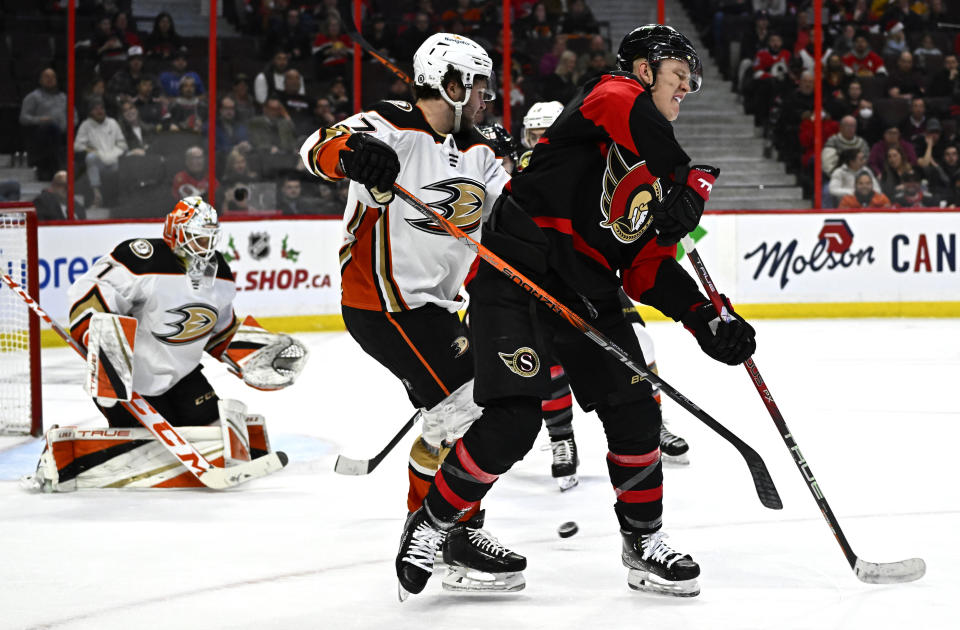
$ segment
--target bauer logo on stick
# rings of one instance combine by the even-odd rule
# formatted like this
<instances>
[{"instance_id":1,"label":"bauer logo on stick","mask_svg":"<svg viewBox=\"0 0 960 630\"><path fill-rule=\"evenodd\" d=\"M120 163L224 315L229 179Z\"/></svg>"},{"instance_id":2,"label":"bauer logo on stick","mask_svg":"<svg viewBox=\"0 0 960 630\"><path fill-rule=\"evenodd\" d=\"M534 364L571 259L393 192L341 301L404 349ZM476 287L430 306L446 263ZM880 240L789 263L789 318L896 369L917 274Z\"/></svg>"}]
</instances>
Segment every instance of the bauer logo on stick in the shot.
<instances>
[{"instance_id":1,"label":"bauer logo on stick","mask_svg":"<svg viewBox=\"0 0 960 630\"><path fill-rule=\"evenodd\" d=\"M528 347L521 347L511 354L503 353L498 353L500 357L509 369L520 376L527 378L535 376L539 371L540 361L535 351Z\"/></svg>"}]
</instances>

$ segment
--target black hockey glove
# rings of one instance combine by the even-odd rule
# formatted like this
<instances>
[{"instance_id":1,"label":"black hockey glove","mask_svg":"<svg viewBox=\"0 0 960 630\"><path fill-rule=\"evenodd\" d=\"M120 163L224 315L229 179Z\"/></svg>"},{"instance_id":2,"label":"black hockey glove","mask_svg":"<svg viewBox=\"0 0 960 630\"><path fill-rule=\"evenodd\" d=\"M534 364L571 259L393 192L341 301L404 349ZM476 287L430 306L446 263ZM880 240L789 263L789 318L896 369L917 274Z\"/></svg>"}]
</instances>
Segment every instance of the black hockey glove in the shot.
<instances>
[{"instance_id":1,"label":"black hockey glove","mask_svg":"<svg viewBox=\"0 0 960 630\"><path fill-rule=\"evenodd\" d=\"M747 360L756 350L755 331L751 325L734 312L729 300L725 295L720 295L732 319L723 323L711 301L695 304L681 319L683 324L696 338L703 351L713 359L731 365L737 365Z\"/></svg>"},{"instance_id":2,"label":"black hockey glove","mask_svg":"<svg viewBox=\"0 0 960 630\"><path fill-rule=\"evenodd\" d=\"M654 225L658 231L657 244L663 246L673 245L696 228L704 209L704 204L708 200L715 180L719 175L719 168L705 165L688 166L684 165L677 169L674 175L674 184L665 197L662 203L655 205L653 211Z\"/></svg>"},{"instance_id":3,"label":"black hockey glove","mask_svg":"<svg viewBox=\"0 0 960 630\"><path fill-rule=\"evenodd\" d=\"M341 150L339 154L340 167L346 177L365 186L378 203L384 205L390 203L394 196L392 189L400 170L400 164L397 154L390 146L370 135L363 133L352 133L345 143L348 150Z\"/></svg>"}]
</instances>

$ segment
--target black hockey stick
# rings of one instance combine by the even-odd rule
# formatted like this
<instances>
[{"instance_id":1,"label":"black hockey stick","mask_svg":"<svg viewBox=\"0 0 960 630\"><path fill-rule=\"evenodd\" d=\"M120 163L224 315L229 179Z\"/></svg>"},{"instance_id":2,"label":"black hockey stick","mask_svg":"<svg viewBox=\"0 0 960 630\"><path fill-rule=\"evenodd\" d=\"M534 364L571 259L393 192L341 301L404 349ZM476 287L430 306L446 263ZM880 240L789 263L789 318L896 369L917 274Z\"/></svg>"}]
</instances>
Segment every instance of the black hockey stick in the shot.
<instances>
[{"instance_id":1,"label":"black hockey stick","mask_svg":"<svg viewBox=\"0 0 960 630\"><path fill-rule=\"evenodd\" d=\"M809 465L802 454L752 357L747 359L744 365L793 459L856 576L863 582L877 584L908 582L921 578L925 572L925 562L918 558L886 563L875 563L862 560L854 553L818 484ZM696 248L696 243L687 235L680 241L711 301L721 317L726 318L730 316Z\"/></svg>"},{"instance_id":2,"label":"black hockey stick","mask_svg":"<svg viewBox=\"0 0 960 630\"><path fill-rule=\"evenodd\" d=\"M408 420L405 424L383 449L376 455L372 458L365 460L358 460L339 455L335 464L334 471L340 474L347 475L365 475L372 472L414 425L420 414L419 409Z\"/></svg>"},{"instance_id":3,"label":"black hockey stick","mask_svg":"<svg viewBox=\"0 0 960 630\"><path fill-rule=\"evenodd\" d=\"M782 503L772 479L760 455L747 444L657 375L647 370L645 364L634 360L631 356L603 334L519 272L505 261L468 235L444 217L438 214L423 202L398 184L394 184L393 191L425 216L432 219L443 229L544 304L653 386L660 389L697 418L733 445L746 461L761 503L769 509L782 509Z\"/></svg>"},{"instance_id":4,"label":"black hockey stick","mask_svg":"<svg viewBox=\"0 0 960 630\"><path fill-rule=\"evenodd\" d=\"M346 34L351 39L365 51L373 57L400 79L408 84L412 84L412 79L391 60L376 50L373 45L360 34L354 22L352 6L352 2L341 2L340 20Z\"/></svg>"}]
</instances>

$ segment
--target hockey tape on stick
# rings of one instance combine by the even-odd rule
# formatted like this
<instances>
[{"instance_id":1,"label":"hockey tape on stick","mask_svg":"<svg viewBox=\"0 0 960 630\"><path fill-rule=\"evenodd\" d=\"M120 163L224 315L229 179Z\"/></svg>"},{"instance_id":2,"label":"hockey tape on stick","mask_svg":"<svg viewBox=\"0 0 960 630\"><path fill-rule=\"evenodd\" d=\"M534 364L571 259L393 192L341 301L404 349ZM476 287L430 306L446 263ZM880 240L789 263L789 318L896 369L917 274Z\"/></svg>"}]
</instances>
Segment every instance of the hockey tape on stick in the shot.
<instances>
[{"instance_id":1,"label":"hockey tape on stick","mask_svg":"<svg viewBox=\"0 0 960 630\"><path fill-rule=\"evenodd\" d=\"M358 476L368 474L373 471L386 456L399 442L413 426L420 415L419 409L405 424L382 450L371 459L363 460L358 460L339 455L335 464L334 471L340 474Z\"/></svg>"},{"instance_id":2,"label":"hockey tape on stick","mask_svg":"<svg viewBox=\"0 0 960 630\"><path fill-rule=\"evenodd\" d=\"M782 509L782 503L774 483L760 455L738 437L657 375L649 371L643 361L637 361L607 337L487 248L472 238L451 222L438 214L402 186L394 183L393 192L427 217L433 219L438 225L519 286L531 294L642 378L646 380L655 388L659 388L688 411L734 446L746 461L760 501L766 507L772 509Z\"/></svg>"},{"instance_id":3,"label":"hockey tape on stick","mask_svg":"<svg viewBox=\"0 0 960 630\"><path fill-rule=\"evenodd\" d=\"M751 356L744 362L744 366L776 426L796 465L841 548L850 566L862 582L879 584L907 582L921 578L925 572L925 562L919 558L887 563L874 563L863 561L854 553L807 462L796 442L756 365ZM688 235L680 239L688 257L717 312L727 321L731 318L696 248L696 244Z\"/></svg>"},{"instance_id":4,"label":"hockey tape on stick","mask_svg":"<svg viewBox=\"0 0 960 630\"><path fill-rule=\"evenodd\" d=\"M289 459L283 452L273 452L245 464L224 468L214 466L188 442L139 394L134 392L130 401L120 403L128 411L163 444L166 449L178 459L185 468L206 486L215 489L224 489L277 471L283 468ZM86 350L56 322L8 275L4 273L1 278L9 288L19 295L33 312L42 319L72 348L85 360Z\"/></svg>"}]
</instances>

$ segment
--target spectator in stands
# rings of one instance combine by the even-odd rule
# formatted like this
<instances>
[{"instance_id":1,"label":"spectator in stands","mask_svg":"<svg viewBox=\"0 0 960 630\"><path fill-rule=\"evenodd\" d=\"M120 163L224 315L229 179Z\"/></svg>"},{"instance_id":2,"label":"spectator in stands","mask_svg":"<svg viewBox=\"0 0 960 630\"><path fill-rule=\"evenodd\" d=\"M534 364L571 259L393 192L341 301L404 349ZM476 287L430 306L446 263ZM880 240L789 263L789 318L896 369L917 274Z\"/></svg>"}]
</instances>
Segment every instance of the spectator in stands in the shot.
<instances>
[{"instance_id":1,"label":"spectator in stands","mask_svg":"<svg viewBox=\"0 0 960 630\"><path fill-rule=\"evenodd\" d=\"M164 94L169 97L174 97L179 96L181 81L184 77L191 77L194 82L195 91L197 95L204 94L204 85L202 79L196 72L187 69L188 63L187 52L184 50L180 50L174 53L171 61L172 69L161 73L159 76L159 82Z\"/></svg>"},{"instance_id":2,"label":"spectator in stands","mask_svg":"<svg viewBox=\"0 0 960 630\"><path fill-rule=\"evenodd\" d=\"M930 85L929 93L931 97L942 97L953 96L956 102L960 102L960 62L957 54L949 54L944 57L943 66L932 78Z\"/></svg>"},{"instance_id":3,"label":"spectator in stands","mask_svg":"<svg viewBox=\"0 0 960 630\"><path fill-rule=\"evenodd\" d=\"M857 122L855 117L847 115L840 119L838 133L829 136L824 143L821 156L823 172L828 176L839 166L843 163L841 155L844 151L853 150L862 152L864 156L864 163L870 149L869 145L863 137L857 135ZM851 191L853 182L852 177L849 182ZM835 195L838 199L840 195Z\"/></svg>"},{"instance_id":4,"label":"spectator in stands","mask_svg":"<svg viewBox=\"0 0 960 630\"><path fill-rule=\"evenodd\" d=\"M115 119L107 117L104 102L100 99L92 99L89 104L90 108L89 116L80 125L75 138L74 147L75 152L85 152L86 171L93 194L93 206L101 206L104 202L102 187L104 179L116 176L119 158L128 149L121 127Z\"/></svg>"},{"instance_id":5,"label":"spectator in stands","mask_svg":"<svg viewBox=\"0 0 960 630\"><path fill-rule=\"evenodd\" d=\"M298 135L308 135L316 129L311 127L311 112L312 106L310 100L301 93L303 86L303 80L301 74L296 69L289 69L285 74L284 89L278 96L293 123Z\"/></svg>"},{"instance_id":6,"label":"spectator in stands","mask_svg":"<svg viewBox=\"0 0 960 630\"><path fill-rule=\"evenodd\" d=\"M251 143L255 151L259 152L264 165L264 176L270 177L278 171L293 167L298 162L296 136L296 132L293 124L279 99L271 96L264 105L262 115L255 117L248 122L248 129Z\"/></svg>"},{"instance_id":7,"label":"spectator in stands","mask_svg":"<svg viewBox=\"0 0 960 630\"><path fill-rule=\"evenodd\" d=\"M440 18L442 23L448 24L456 20L461 21L464 25L468 35L476 32L480 27L484 19L483 8L471 5L471 0L456 0L455 6L448 9L442 13Z\"/></svg>"},{"instance_id":8,"label":"spectator in stands","mask_svg":"<svg viewBox=\"0 0 960 630\"><path fill-rule=\"evenodd\" d=\"M387 94L384 98L387 100L393 100L406 101L413 104L415 101L410 84L398 78L394 78L388 89Z\"/></svg>"},{"instance_id":9,"label":"spectator in stands","mask_svg":"<svg viewBox=\"0 0 960 630\"><path fill-rule=\"evenodd\" d=\"M284 77L289 65L289 55L283 51L278 51L273 54L270 64L254 78L254 96L258 104L262 105L266 102L267 98L282 91L284 86ZM305 94L305 90L301 94Z\"/></svg>"},{"instance_id":10,"label":"spectator in stands","mask_svg":"<svg viewBox=\"0 0 960 630\"><path fill-rule=\"evenodd\" d=\"M892 199L903 188L904 176L915 171L912 166L906 159L905 153L901 147L897 146L891 146L886 149L884 163L879 178L882 190L886 195Z\"/></svg>"},{"instance_id":11,"label":"spectator in stands","mask_svg":"<svg viewBox=\"0 0 960 630\"><path fill-rule=\"evenodd\" d=\"M914 7L915 0L888 0L880 18L881 25L892 25L899 23L906 28L907 32L914 33L922 29L923 23L922 15L926 12L927 8L925 4L917 3ZM873 5L875 9L882 7L882 3L874 2Z\"/></svg>"},{"instance_id":12,"label":"spectator in stands","mask_svg":"<svg viewBox=\"0 0 960 630\"><path fill-rule=\"evenodd\" d=\"M141 121L153 127L155 131L160 131L168 122L169 115L163 101L155 94L157 92L153 78L149 76L142 76L138 83L136 95L133 99L133 103L137 107Z\"/></svg>"},{"instance_id":13,"label":"spectator in stands","mask_svg":"<svg viewBox=\"0 0 960 630\"><path fill-rule=\"evenodd\" d=\"M78 106L80 119L85 119L88 115L91 107L90 103L94 100L103 101L107 106L108 114L116 109L106 99L106 82L100 75L94 75L90 83L84 91Z\"/></svg>"},{"instance_id":14,"label":"spectator in stands","mask_svg":"<svg viewBox=\"0 0 960 630\"><path fill-rule=\"evenodd\" d=\"M249 152L252 148L249 138L247 126L237 120L237 113L236 104L233 98L225 95L220 101L220 105L216 121L216 149L218 153L228 153L235 149L243 153Z\"/></svg>"},{"instance_id":15,"label":"spectator in stands","mask_svg":"<svg viewBox=\"0 0 960 630\"><path fill-rule=\"evenodd\" d=\"M160 59L169 59L184 47L182 39L176 32L172 16L166 12L161 12L155 18L152 32L147 36L145 49L148 56Z\"/></svg>"},{"instance_id":16,"label":"spectator in stands","mask_svg":"<svg viewBox=\"0 0 960 630\"><path fill-rule=\"evenodd\" d=\"M921 72L915 67L913 55L908 51L903 51L898 57L896 65L890 73L887 82L887 93L890 98L904 98L919 97L923 95L923 83L924 79Z\"/></svg>"},{"instance_id":17,"label":"spectator in stands","mask_svg":"<svg viewBox=\"0 0 960 630\"><path fill-rule=\"evenodd\" d=\"M422 11L418 11L415 16L411 27L409 27L398 37L397 44L397 57L400 59L412 59L415 52L426 39L434 32L429 14Z\"/></svg>"},{"instance_id":18,"label":"spectator in stands","mask_svg":"<svg viewBox=\"0 0 960 630\"><path fill-rule=\"evenodd\" d=\"M607 64L606 55L602 52L591 52L580 56L589 60L582 73L578 72L578 85L583 85L588 81L594 78L599 77L613 68Z\"/></svg>"},{"instance_id":19,"label":"spectator in stands","mask_svg":"<svg viewBox=\"0 0 960 630\"><path fill-rule=\"evenodd\" d=\"M846 23L841 30L841 31L833 41L831 47L834 53L839 55L841 58L847 54L853 51L854 47L855 27L852 23Z\"/></svg>"},{"instance_id":20,"label":"spectator in stands","mask_svg":"<svg viewBox=\"0 0 960 630\"><path fill-rule=\"evenodd\" d=\"M902 22L894 22L888 29L886 35L886 40L882 52L882 56L893 56L909 50L904 30L904 26Z\"/></svg>"},{"instance_id":21,"label":"spectator in stands","mask_svg":"<svg viewBox=\"0 0 960 630\"><path fill-rule=\"evenodd\" d=\"M184 161L185 168L175 174L171 190L172 196L176 201L185 197L197 195L205 198L209 189L209 183L204 150L199 146L193 146L186 150ZM219 188L219 182L216 183Z\"/></svg>"},{"instance_id":22,"label":"spectator in stands","mask_svg":"<svg viewBox=\"0 0 960 630\"><path fill-rule=\"evenodd\" d=\"M578 56L572 51L566 50L561 54L559 63L553 73L544 79L541 90L542 100L549 101L555 100L565 104L571 99L576 92L577 88L576 64Z\"/></svg>"},{"instance_id":23,"label":"spectator in stands","mask_svg":"<svg viewBox=\"0 0 960 630\"><path fill-rule=\"evenodd\" d=\"M142 40L139 32L137 31L135 22L131 27L129 11L120 10L113 16L113 26L114 30L121 39L125 48L129 49L134 46L142 46Z\"/></svg>"},{"instance_id":24,"label":"spectator in stands","mask_svg":"<svg viewBox=\"0 0 960 630\"><path fill-rule=\"evenodd\" d=\"M584 0L570 0L566 15L562 18L560 29L562 33L569 34L591 34L599 32L599 25L592 12Z\"/></svg>"},{"instance_id":25,"label":"spectator in stands","mask_svg":"<svg viewBox=\"0 0 960 630\"><path fill-rule=\"evenodd\" d=\"M144 77L149 76L143 70L144 63L143 50L140 46L131 46L127 52L127 68L115 72L106 85L106 94L110 101L115 107L119 107L121 99L133 98L137 95L139 82Z\"/></svg>"},{"instance_id":26,"label":"spectator in stands","mask_svg":"<svg viewBox=\"0 0 960 630\"><path fill-rule=\"evenodd\" d=\"M948 186L953 187L953 183L960 177L960 148L954 144L946 147L944 151L940 166L948 183ZM957 204L957 199L952 202Z\"/></svg>"},{"instance_id":27,"label":"spectator in stands","mask_svg":"<svg viewBox=\"0 0 960 630\"><path fill-rule=\"evenodd\" d=\"M139 112L133 101L128 99L123 101L120 106L120 114L119 124L127 146L126 156L144 156L154 139L155 129L148 125L144 124L140 118Z\"/></svg>"},{"instance_id":28,"label":"spectator in stands","mask_svg":"<svg viewBox=\"0 0 960 630\"><path fill-rule=\"evenodd\" d=\"M193 77L185 74L180 80L178 96L169 105L169 131L184 131L198 134L202 132L207 114L206 100L197 95L196 83Z\"/></svg>"},{"instance_id":29,"label":"spectator in stands","mask_svg":"<svg viewBox=\"0 0 960 630\"><path fill-rule=\"evenodd\" d=\"M873 179L866 173L860 173L857 177L855 183L855 194L843 196L838 205L839 209L860 208L888 208L892 205L888 197L881 192L873 188Z\"/></svg>"},{"instance_id":30,"label":"spectator in stands","mask_svg":"<svg viewBox=\"0 0 960 630\"><path fill-rule=\"evenodd\" d=\"M941 61L944 53L935 44L932 36L929 32L925 32L922 36L920 44L913 52L917 67L921 70L926 70L929 64L928 60L936 58Z\"/></svg>"},{"instance_id":31,"label":"spectator in stands","mask_svg":"<svg viewBox=\"0 0 960 630\"><path fill-rule=\"evenodd\" d=\"M599 54L603 56L603 67L609 69L613 69L617 67L616 55L610 49L606 41L600 34L591 37L589 41L589 45L586 52L578 56L577 74L582 78L587 71L595 62L593 58L595 54Z\"/></svg>"},{"instance_id":32,"label":"spectator in stands","mask_svg":"<svg viewBox=\"0 0 960 630\"><path fill-rule=\"evenodd\" d=\"M41 221L62 220L68 219L68 185L67 172L62 170L55 173L49 186L42 191L33 201L37 214L37 219ZM84 206L75 199L74 208L74 215L76 219L86 219L86 212Z\"/></svg>"},{"instance_id":33,"label":"spectator in stands","mask_svg":"<svg viewBox=\"0 0 960 630\"><path fill-rule=\"evenodd\" d=\"M245 123L257 114L256 104L254 98L251 94L249 80L246 74L239 73L234 76L230 92L230 96L234 100L238 122Z\"/></svg>"},{"instance_id":34,"label":"spectator in stands","mask_svg":"<svg viewBox=\"0 0 960 630\"><path fill-rule=\"evenodd\" d=\"M564 35L558 35L554 40L551 49L541 56L538 66L538 74L542 77L546 77L552 74L555 70L559 62L561 56L567 49L567 37Z\"/></svg>"},{"instance_id":35,"label":"spectator in stands","mask_svg":"<svg viewBox=\"0 0 960 630\"><path fill-rule=\"evenodd\" d=\"M49 181L55 172L66 166L66 118L67 102L66 95L58 90L56 72L51 68L45 68L39 75L39 86L24 97L19 116L19 123L28 154L28 164L36 167L38 180Z\"/></svg>"},{"instance_id":36,"label":"spectator in stands","mask_svg":"<svg viewBox=\"0 0 960 630\"><path fill-rule=\"evenodd\" d=\"M266 39L265 48L266 54L271 55L279 50L285 52L294 60L308 59L311 54L311 34L309 28L303 21L299 9L290 6L286 11L284 20L279 20L271 24L271 27Z\"/></svg>"},{"instance_id":37,"label":"spectator in stands","mask_svg":"<svg viewBox=\"0 0 960 630\"><path fill-rule=\"evenodd\" d=\"M328 80L333 76L345 74L348 70L348 62L352 58L353 48L353 43L350 39L341 29L341 22L338 16L330 15L324 23L324 28L317 34L313 42L311 50L315 63L316 75L319 80Z\"/></svg>"},{"instance_id":38,"label":"spectator in stands","mask_svg":"<svg viewBox=\"0 0 960 630\"><path fill-rule=\"evenodd\" d=\"M828 189L829 194L833 197L834 202L838 203L845 196L855 194L855 181L861 173L867 174L872 180L873 190L880 191L880 185L866 165L866 153L858 148L844 149L840 154L840 166L833 171L830 175Z\"/></svg>"},{"instance_id":39,"label":"spectator in stands","mask_svg":"<svg viewBox=\"0 0 960 630\"><path fill-rule=\"evenodd\" d=\"M825 107L828 100L842 95L852 77L851 71L842 62L841 56L835 53L831 53L826 59L823 69L823 80L822 85Z\"/></svg>"},{"instance_id":40,"label":"spectator in stands","mask_svg":"<svg viewBox=\"0 0 960 630\"><path fill-rule=\"evenodd\" d=\"M339 121L333 113L331 105L329 101L325 96L315 99L313 108L311 112L311 118L309 122L310 133L322 127L331 127Z\"/></svg>"},{"instance_id":41,"label":"spectator in stands","mask_svg":"<svg viewBox=\"0 0 960 630\"><path fill-rule=\"evenodd\" d=\"M873 76L887 73L882 57L871 50L866 32L861 31L856 34L854 41L854 50L843 57L843 64L850 68L853 74L857 76Z\"/></svg>"},{"instance_id":42,"label":"spectator in stands","mask_svg":"<svg viewBox=\"0 0 960 630\"><path fill-rule=\"evenodd\" d=\"M316 214L320 209L320 203L319 199L307 197L302 194L302 186L299 177L295 175L289 175L284 177L278 189L277 202L277 208L284 214Z\"/></svg>"},{"instance_id":43,"label":"spectator in stands","mask_svg":"<svg viewBox=\"0 0 960 630\"><path fill-rule=\"evenodd\" d=\"M95 55L95 58L99 61L116 59L123 60L126 53L127 47L124 42L123 36L114 29L110 16L104 15L97 19L94 26L94 32L91 41L91 48Z\"/></svg>"},{"instance_id":44,"label":"spectator in stands","mask_svg":"<svg viewBox=\"0 0 960 630\"><path fill-rule=\"evenodd\" d=\"M382 54L388 57L395 57L396 49L396 32L393 26L388 23L385 17L382 13L377 13L371 16L368 26L363 32L364 36L371 45Z\"/></svg>"},{"instance_id":45,"label":"spectator in stands","mask_svg":"<svg viewBox=\"0 0 960 630\"><path fill-rule=\"evenodd\" d=\"M790 91L784 99L776 126L776 133L775 142L782 158L788 166L795 169L799 167L802 155L802 147L798 144L800 127L803 120L808 119L814 110L814 77L812 72L802 72L796 88Z\"/></svg>"},{"instance_id":46,"label":"spectator in stands","mask_svg":"<svg viewBox=\"0 0 960 630\"><path fill-rule=\"evenodd\" d=\"M890 127L884 131L882 139L873 145L870 152L868 163L875 174L879 175L883 172L885 162L887 158L888 149L898 147L909 164L915 164L917 159L915 151L911 143L907 142L901 138L900 130L896 127Z\"/></svg>"},{"instance_id":47,"label":"spectator in stands","mask_svg":"<svg viewBox=\"0 0 960 630\"><path fill-rule=\"evenodd\" d=\"M519 23L520 31L523 35L523 39L528 40L544 40L549 41L557 35L558 31L557 25L554 19L548 14L545 3L541 2L537 2L533 7L531 13Z\"/></svg>"},{"instance_id":48,"label":"spectator in stands","mask_svg":"<svg viewBox=\"0 0 960 630\"><path fill-rule=\"evenodd\" d=\"M896 192L892 200L895 207L908 208L914 208L933 207L939 204L935 198L929 191L921 179L920 174L915 171L909 171L903 174L901 183L897 188Z\"/></svg>"},{"instance_id":49,"label":"spectator in stands","mask_svg":"<svg viewBox=\"0 0 960 630\"><path fill-rule=\"evenodd\" d=\"M233 210L242 211L251 210L250 185L259 177L253 169L249 168L245 153L236 148L227 155L222 181L222 186L217 187L217 206L227 210Z\"/></svg>"},{"instance_id":50,"label":"spectator in stands","mask_svg":"<svg viewBox=\"0 0 960 630\"><path fill-rule=\"evenodd\" d=\"M338 76L333 79L327 97L330 102L334 114L340 121L353 113L352 102L348 93L346 83L343 78Z\"/></svg>"},{"instance_id":51,"label":"spectator in stands","mask_svg":"<svg viewBox=\"0 0 960 630\"><path fill-rule=\"evenodd\" d=\"M923 151L925 144L924 136L927 129L928 119L926 115L926 105L925 100L921 97L916 97L911 100L910 115L900 124L901 136L908 141L913 143L916 155L920 155Z\"/></svg>"},{"instance_id":52,"label":"spectator in stands","mask_svg":"<svg viewBox=\"0 0 960 630\"><path fill-rule=\"evenodd\" d=\"M746 112L754 114L755 124L759 126L766 120L770 110L776 81L784 78L788 70L788 66L791 56L790 52L783 48L782 36L777 33L771 33L768 37L767 46L758 52L752 66L752 74L750 80L744 82L744 101Z\"/></svg>"},{"instance_id":53,"label":"spectator in stands","mask_svg":"<svg viewBox=\"0 0 960 630\"><path fill-rule=\"evenodd\" d=\"M933 156L937 161L942 163L945 151L948 146L960 146L960 138L957 134L957 120L948 117L941 120L941 125L942 129L936 142L933 148Z\"/></svg>"}]
</instances>

